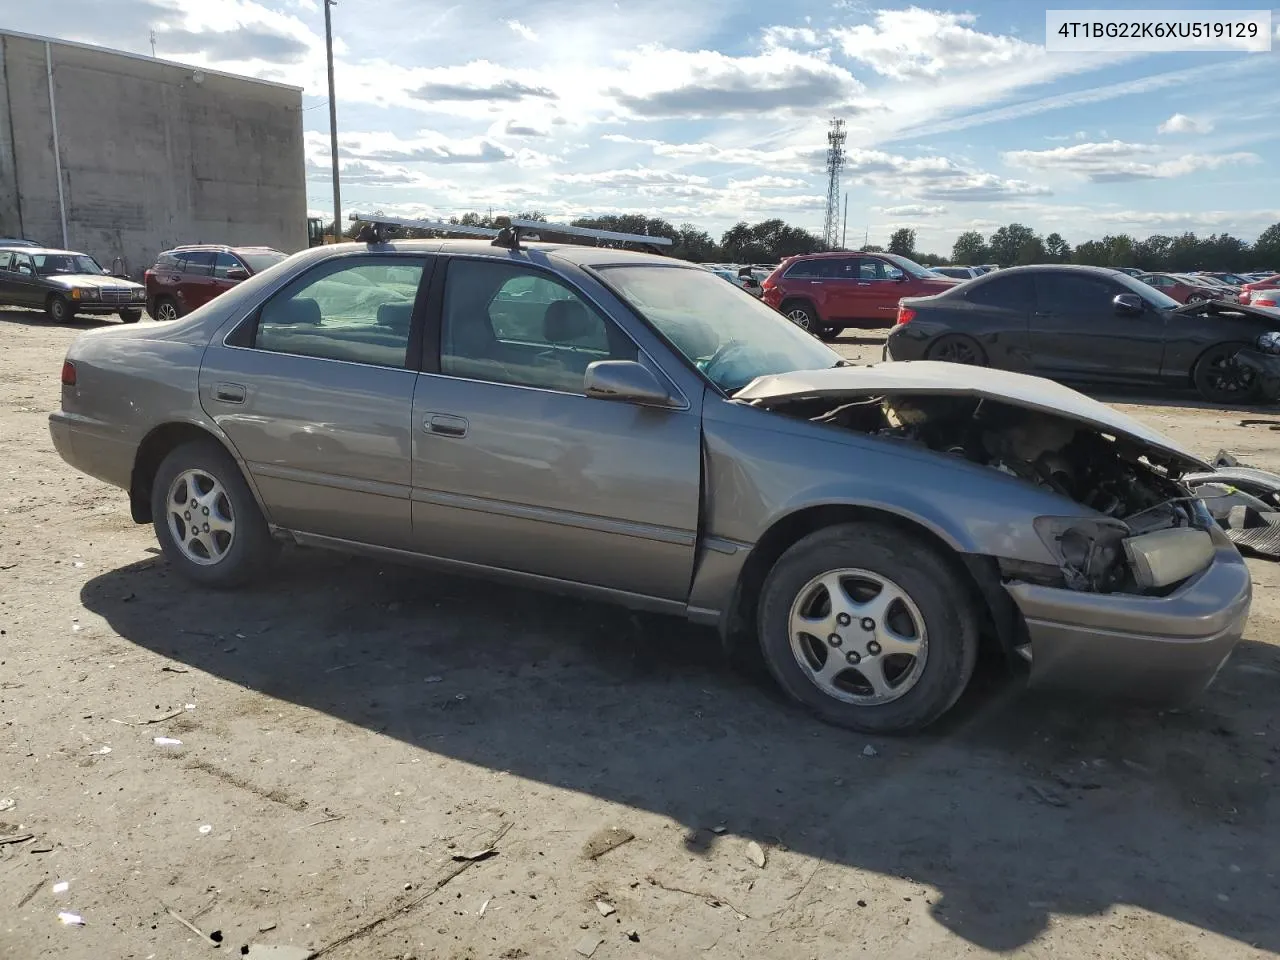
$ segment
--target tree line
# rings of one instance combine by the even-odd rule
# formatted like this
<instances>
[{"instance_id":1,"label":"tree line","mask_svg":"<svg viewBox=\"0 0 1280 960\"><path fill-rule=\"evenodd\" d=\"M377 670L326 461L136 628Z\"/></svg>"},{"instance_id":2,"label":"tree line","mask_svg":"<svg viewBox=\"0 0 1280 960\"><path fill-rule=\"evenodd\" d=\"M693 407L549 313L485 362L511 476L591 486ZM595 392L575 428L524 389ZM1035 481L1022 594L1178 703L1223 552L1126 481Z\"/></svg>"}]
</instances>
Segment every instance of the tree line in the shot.
<instances>
[{"instance_id":1,"label":"tree line","mask_svg":"<svg viewBox=\"0 0 1280 960\"><path fill-rule=\"evenodd\" d=\"M1180 272L1200 269L1241 270L1280 269L1280 222L1269 227L1252 244L1225 233L1200 237L1190 231L1176 236L1154 235L1138 241L1126 234L1108 235L1072 247L1057 231L1043 237L1026 225L1011 222L985 237L978 231L963 232L955 242L949 257L916 250L916 230L902 227L891 234L886 250L929 266L945 264L967 265L996 264L1002 267L1039 263L1070 263L1108 267L1135 267L1143 270ZM820 236L776 218L754 223L738 222L718 239L690 222L677 226L666 220L635 214L582 217L571 222L575 226L671 239L670 255L695 262L776 263L792 255L820 252L826 249ZM452 224L500 228L509 225L511 218L471 212L449 219ZM537 210L518 214L516 218L546 222L547 217ZM886 248L870 244L857 248L867 252L883 252ZM410 236L431 234L423 231L405 231Z\"/></svg>"}]
</instances>

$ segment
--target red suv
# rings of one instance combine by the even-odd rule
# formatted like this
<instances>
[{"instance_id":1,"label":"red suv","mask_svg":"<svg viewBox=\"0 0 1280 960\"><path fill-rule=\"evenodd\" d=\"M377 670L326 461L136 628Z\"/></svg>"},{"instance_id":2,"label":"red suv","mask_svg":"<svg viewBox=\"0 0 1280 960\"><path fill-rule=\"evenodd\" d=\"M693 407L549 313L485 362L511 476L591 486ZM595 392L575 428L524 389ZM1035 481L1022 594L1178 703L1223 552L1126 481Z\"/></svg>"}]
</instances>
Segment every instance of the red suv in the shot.
<instances>
[{"instance_id":1,"label":"red suv","mask_svg":"<svg viewBox=\"0 0 1280 960\"><path fill-rule=\"evenodd\" d=\"M286 259L286 254L268 247L232 247L220 245L189 245L175 248L160 255L155 265L145 273L147 311L155 320L173 320L203 305L250 276Z\"/></svg>"},{"instance_id":2,"label":"red suv","mask_svg":"<svg viewBox=\"0 0 1280 960\"><path fill-rule=\"evenodd\" d=\"M803 328L826 340L834 339L847 326L891 326L896 318L898 301L905 297L934 295L961 282L940 275L904 257L881 253L840 252L791 257L779 266L763 284L763 300Z\"/></svg>"}]
</instances>

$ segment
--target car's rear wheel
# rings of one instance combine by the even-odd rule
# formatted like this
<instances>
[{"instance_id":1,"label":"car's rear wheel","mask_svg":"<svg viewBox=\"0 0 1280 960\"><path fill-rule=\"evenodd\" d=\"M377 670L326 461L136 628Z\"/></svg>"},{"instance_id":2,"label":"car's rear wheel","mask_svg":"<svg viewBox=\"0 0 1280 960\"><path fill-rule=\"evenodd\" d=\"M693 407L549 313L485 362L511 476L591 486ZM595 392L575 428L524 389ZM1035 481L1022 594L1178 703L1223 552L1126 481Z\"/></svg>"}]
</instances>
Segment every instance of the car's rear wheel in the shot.
<instances>
[{"instance_id":1,"label":"car's rear wheel","mask_svg":"<svg viewBox=\"0 0 1280 960\"><path fill-rule=\"evenodd\" d=\"M180 313L176 303L172 298L165 296L156 298L154 309L154 319L158 321L171 321L180 318Z\"/></svg>"},{"instance_id":2,"label":"car's rear wheel","mask_svg":"<svg viewBox=\"0 0 1280 960\"><path fill-rule=\"evenodd\" d=\"M818 316L811 306L803 302L793 301L783 305L782 312L790 320L802 329L817 335L821 326Z\"/></svg>"},{"instance_id":3,"label":"car's rear wheel","mask_svg":"<svg viewBox=\"0 0 1280 960\"><path fill-rule=\"evenodd\" d=\"M979 344L970 337L960 334L945 334L932 343L926 353L926 359L938 361L984 366L988 363L985 352Z\"/></svg>"},{"instance_id":4,"label":"car's rear wheel","mask_svg":"<svg viewBox=\"0 0 1280 960\"><path fill-rule=\"evenodd\" d=\"M904 733L922 729L946 712L962 694L972 674L978 647L977 619L970 596L944 558L931 546L898 530L876 523L848 523L821 530L800 540L783 554L768 575L761 598L758 617L759 641L767 666L785 692L824 720L835 725L872 733Z\"/></svg>"},{"instance_id":5,"label":"car's rear wheel","mask_svg":"<svg viewBox=\"0 0 1280 960\"><path fill-rule=\"evenodd\" d=\"M217 442L200 440L182 444L163 458L152 485L152 514L155 531L165 556L184 578L206 586L224 588L239 586L255 578L277 556L278 544L273 540L265 520L235 461Z\"/></svg>"},{"instance_id":6,"label":"car's rear wheel","mask_svg":"<svg viewBox=\"0 0 1280 960\"><path fill-rule=\"evenodd\" d=\"M1235 354L1246 347L1245 343L1229 342L1212 346L1199 358L1192 372L1194 386L1202 398L1213 403L1236 403L1247 402L1253 397L1258 385L1255 373L1234 360Z\"/></svg>"},{"instance_id":7,"label":"car's rear wheel","mask_svg":"<svg viewBox=\"0 0 1280 960\"><path fill-rule=\"evenodd\" d=\"M50 320L56 323L66 323L73 319L74 313L69 300L60 294L52 294L46 302L46 313Z\"/></svg>"},{"instance_id":8,"label":"car's rear wheel","mask_svg":"<svg viewBox=\"0 0 1280 960\"><path fill-rule=\"evenodd\" d=\"M119 311L119 315L122 322L128 324L137 323L141 318L141 311L136 309L128 309Z\"/></svg>"}]
</instances>

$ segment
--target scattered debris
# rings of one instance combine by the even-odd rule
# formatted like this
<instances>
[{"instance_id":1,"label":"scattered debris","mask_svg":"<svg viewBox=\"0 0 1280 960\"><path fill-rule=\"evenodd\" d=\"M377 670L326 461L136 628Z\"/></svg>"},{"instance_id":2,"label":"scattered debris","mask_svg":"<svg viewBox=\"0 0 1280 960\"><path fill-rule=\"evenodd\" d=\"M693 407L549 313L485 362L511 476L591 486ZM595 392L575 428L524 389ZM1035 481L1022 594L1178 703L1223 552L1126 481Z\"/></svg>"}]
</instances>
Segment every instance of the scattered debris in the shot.
<instances>
[{"instance_id":1,"label":"scattered debris","mask_svg":"<svg viewBox=\"0 0 1280 960\"><path fill-rule=\"evenodd\" d=\"M860 899L856 901L857 907L863 908L867 907L867 903L864 899Z\"/></svg>"},{"instance_id":2,"label":"scattered debris","mask_svg":"<svg viewBox=\"0 0 1280 960\"><path fill-rule=\"evenodd\" d=\"M0 799L0 813L14 808L15 804L15 800L12 798Z\"/></svg>"},{"instance_id":3,"label":"scattered debris","mask_svg":"<svg viewBox=\"0 0 1280 960\"><path fill-rule=\"evenodd\" d=\"M181 740L179 739L168 737L156 737L153 741L156 746L179 746L183 745Z\"/></svg>"},{"instance_id":4,"label":"scattered debris","mask_svg":"<svg viewBox=\"0 0 1280 960\"><path fill-rule=\"evenodd\" d=\"M757 867L763 869L766 865L766 855L764 850L758 842L752 841L747 844L747 856Z\"/></svg>"},{"instance_id":5,"label":"scattered debris","mask_svg":"<svg viewBox=\"0 0 1280 960\"><path fill-rule=\"evenodd\" d=\"M604 941L604 938L594 933L589 933L577 942L574 948L577 953L585 957L590 958Z\"/></svg>"},{"instance_id":6,"label":"scattered debris","mask_svg":"<svg viewBox=\"0 0 1280 960\"><path fill-rule=\"evenodd\" d=\"M303 829L341 820L344 819L342 815L333 815L306 824L299 828L294 829Z\"/></svg>"},{"instance_id":7,"label":"scattered debris","mask_svg":"<svg viewBox=\"0 0 1280 960\"><path fill-rule=\"evenodd\" d=\"M98 756L103 756L108 755L112 752L112 748L109 746L104 746L97 750L91 752L91 755Z\"/></svg>"},{"instance_id":8,"label":"scattered debris","mask_svg":"<svg viewBox=\"0 0 1280 960\"><path fill-rule=\"evenodd\" d=\"M485 900L481 905L476 916L483 917L492 898Z\"/></svg>"},{"instance_id":9,"label":"scattered debris","mask_svg":"<svg viewBox=\"0 0 1280 960\"><path fill-rule=\"evenodd\" d=\"M723 835L727 830L727 825L723 824L720 824L712 828L712 833L719 835Z\"/></svg>"},{"instance_id":10,"label":"scattered debris","mask_svg":"<svg viewBox=\"0 0 1280 960\"><path fill-rule=\"evenodd\" d=\"M81 915L68 912L58 912L58 918L63 924L69 926L81 926L85 925L85 921Z\"/></svg>"},{"instance_id":11,"label":"scattered debris","mask_svg":"<svg viewBox=\"0 0 1280 960\"><path fill-rule=\"evenodd\" d=\"M511 827L508 823L491 842L485 847L469 852L453 855L452 859L457 862L478 862L497 855L496 845Z\"/></svg>"},{"instance_id":12,"label":"scattered debris","mask_svg":"<svg viewBox=\"0 0 1280 960\"><path fill-rule=\"evenodd\" d=\"M28 853L33 854L44 854L53 852L53 846L41 845L39 846L35 846L28 848Z\"/></svg>"},{"instance_id":13,"label":"scattered debris","mask_svg":"<svg viewBox=\"0 0 1280 960\"><path fill-rule=\"evenodd\" d=\"M616 907L612 904L606 901L599 899L595 901L595 905L602 917L606 917L610 916L616 912Z\"/></svg>"},{"instance_id":14,"label":"scattered debris","mask_svg":"<svg viewBox=\"0 0 1280 960\"><path fill-rule=\"evenodd\" d=\"M111 722L124 725L141 726L150 725L164 722L174 719L183 714L189 709L194 709L194 705L190 705L186 707L180 708L162 716L140 721L124 721L112 718Z\"/></svg>"},{"instance_id":15,"label":"scattered debris","mask_svg":"<svg viewBox=\"0 0 1280 960\"><path fill-rule=\"evenodd\" d=\"M650 876L646 878L650 884L668 892L685 894L703 900L707 905L717 908L723 905L728 907L742 920L750 919L749 915L736 907L725 898L710 894L667 885Z\"/></svg>"},{"instance_id":16,"label":"scattered debris","mask_svg":"<svg viewBox=\"0 0 1280 960\"><path fill-rule=\"evenodd\" d=\"M24 896L17 904L17 910L25 906L37 895L44 885L44 880L42 879L35 884Z\"/></svg>"},{"instance_id":17,"label":"scattered debris","mask_svg":"<svg viewBox=\"0 0 1280 960\"><path fill-rule=\"evenodd\" d=\"M185 674L190 672L188 668L167 665L160 668L161 672L169 672L177 674Z\"/></svg>"},{"instance_id":18,"label":"scattered debris","mask_svg":"<svg viewBox=\"0 0 1280 960\"><path fill-rule=\"evenodd\" d=\"M23 843L33 839L35 834L27 833L2 836L0 836L0 846L11 844Z\"/></svg>"},{"instance_id":19,"label":"scattered debris","mask_svg":"<svg viewBox=\"0 0 1280 960\"><path fill-rule=\"evenodd\" d=\"M443 676L433 675L425 678L423 682L428 683L438 683L443 682Z\"/></svg>"},{"instance_id":20,"label":"scattered debris","mask_svg":"<svg viewBox=\"0 0 1280 960\"><path fill-rule=\"evenodd\" d=\"M277 925L275 922L271 922L260 925L258 929L259 933L265 933L276 929Z\"/></svg>"},{"instance_id":21,"label":"scattered debris","mask_svg":"<svg viewBox=\"0 0 1280 960\"><path fill-rule=\"evenodd\" d=\"M212 826L208 824L200 826L198 832L203 835L208 834L212 831Z\"/></svg>"},{"instance_id":22,"label":"scattered debris","mask_svg":"<svg viewBox=\"0 0 1280 960\"><path fill-rule=\"evenodd\" d=\"M628 931L626 935L628 940L632 942L638 943L640 939L638 931L633 929Z\"/></svg>"},{"instance_id":23,"label":"scattered debris","mask_svg":"<svg viewBox=\"0 0 1280 960\"><path fill-rule=\"evenodd\" d=\"M863 756L869 758L873 758L878 756L878 750L872 745L868 744L863 748L862 753Z\"/></svg>"},{"instance_id":24,"label":"scattered debris","mask_svg":"<svg viewBox=\"0 0 1280 960\"><path fill-rule=\"evenodd\" d=\"M424 885L414 898L406 902L398 902L382 914L353 931L327 944L316 951L298 956L296 960L314 960L366 935L391 920L411 911L432 897L441 889L481 859L465 859L452 867L438 879L431 883ZM496 854L496 846L514 825L509 823L502 827L486 849ZM272 960L293 960L295 959L282 956ZM265 958L268 954L260 954Z\"/></svg>"},{"instance_id":25,"label":"scattered debris","mask_svg":"<svg viewBox=\"0 0 1280 960\"><path fill-rule=\"evenodd\" d=\"M1066 807L1068 802L1056 794L1036 784L1032 783L1029 788L1041 801L1049 805L1057 807Z\"/></svg>"},{"instance_id":26,"label":"scattered debris","mask_svg":"<svg viewBox=\"0 0 1280 960\"><path fill-rule=\"evenodd\" d=\"M69 882L65 881L59 881L53 885L52 890L53 894L59 894L69 890Z\"/></svg>"},{"instance_id":27,"label":"scattered debris","mask_svg":"<svg viewBox=\"0 0 1280 960\"><path fill-rule=\"evenodd\" d=\"M204 934L199 928L179 915L171 908L166 905L162 904L167 914L177 922L202 939L207 941L213 946L217 947L221 940L220 932L216 941L213 936Z\"/></svg>"},{"instance_id":28,"label":"scattered debris","mask_svg":"<svg viewBox=\"0 0 1280 960\"><path fill-rule=\"evenodd\" d=\"M273 945L251 944L241 950L241 955L248 960L307 960L317 955L307 948L298 947L289 945Z\"/></svg>"},{"instance_id":29,"label":"scattered debris","mask_svg":"<svg viewBox=\"0 0 1280 960\"><path fill-rule=\"evenodd\" d=\"M595 860L607 853L635 839L635 834L623 828L612 827L599 830L589 838L583 848L582 859Z\"/></svg>"}]
</instances>

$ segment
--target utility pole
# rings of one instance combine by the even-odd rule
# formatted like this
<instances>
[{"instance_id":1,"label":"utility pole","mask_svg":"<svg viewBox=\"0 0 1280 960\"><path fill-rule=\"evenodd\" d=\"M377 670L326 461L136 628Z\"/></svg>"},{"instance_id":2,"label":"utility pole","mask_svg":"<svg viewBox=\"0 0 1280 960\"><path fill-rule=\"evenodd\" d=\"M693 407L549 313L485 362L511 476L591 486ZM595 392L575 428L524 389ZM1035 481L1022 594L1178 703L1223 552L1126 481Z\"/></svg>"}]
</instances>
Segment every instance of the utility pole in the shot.
<instances>
[{"instance_id":1,"label":"utility pole","mask_svg":"<svg viewBox=\"0 0 1280 960\"><path fill-rule=\"evenodd\" d=\"M156 34L153 28L150 32L150 42L153 60L156 56Z\"/></svg>"},{"instance_id":2,"label":"utility pole","mask_svg":"<svg viewBox=\"0 0 1280 960\"><path fill-rule=\"evenodd\" d=\"M325 30L328 77L329 111L331 134L331 151L334 221L334 239L337 243L342 232L341 220L341 203L338 158L338 138L336 120L336 103L331 18L330 7L336 6L337 0L324 0Z\"/></svg>"},{"instance_id":3,"label":"utility pole","mask_svg":"<svg viewBox=\"0 0 1280 960\"><path fill-rule=\"evenodd\" d=\"M840 184L840 174L845 162L844 146L846 139L845 123L842 119L836 118L831 121L827 137L829 144L827 156L828 188L823 234L823 242L826 249L833 249L836 245L838 222L838 206L841 193Z\"/></svg>"}]
</instances>

